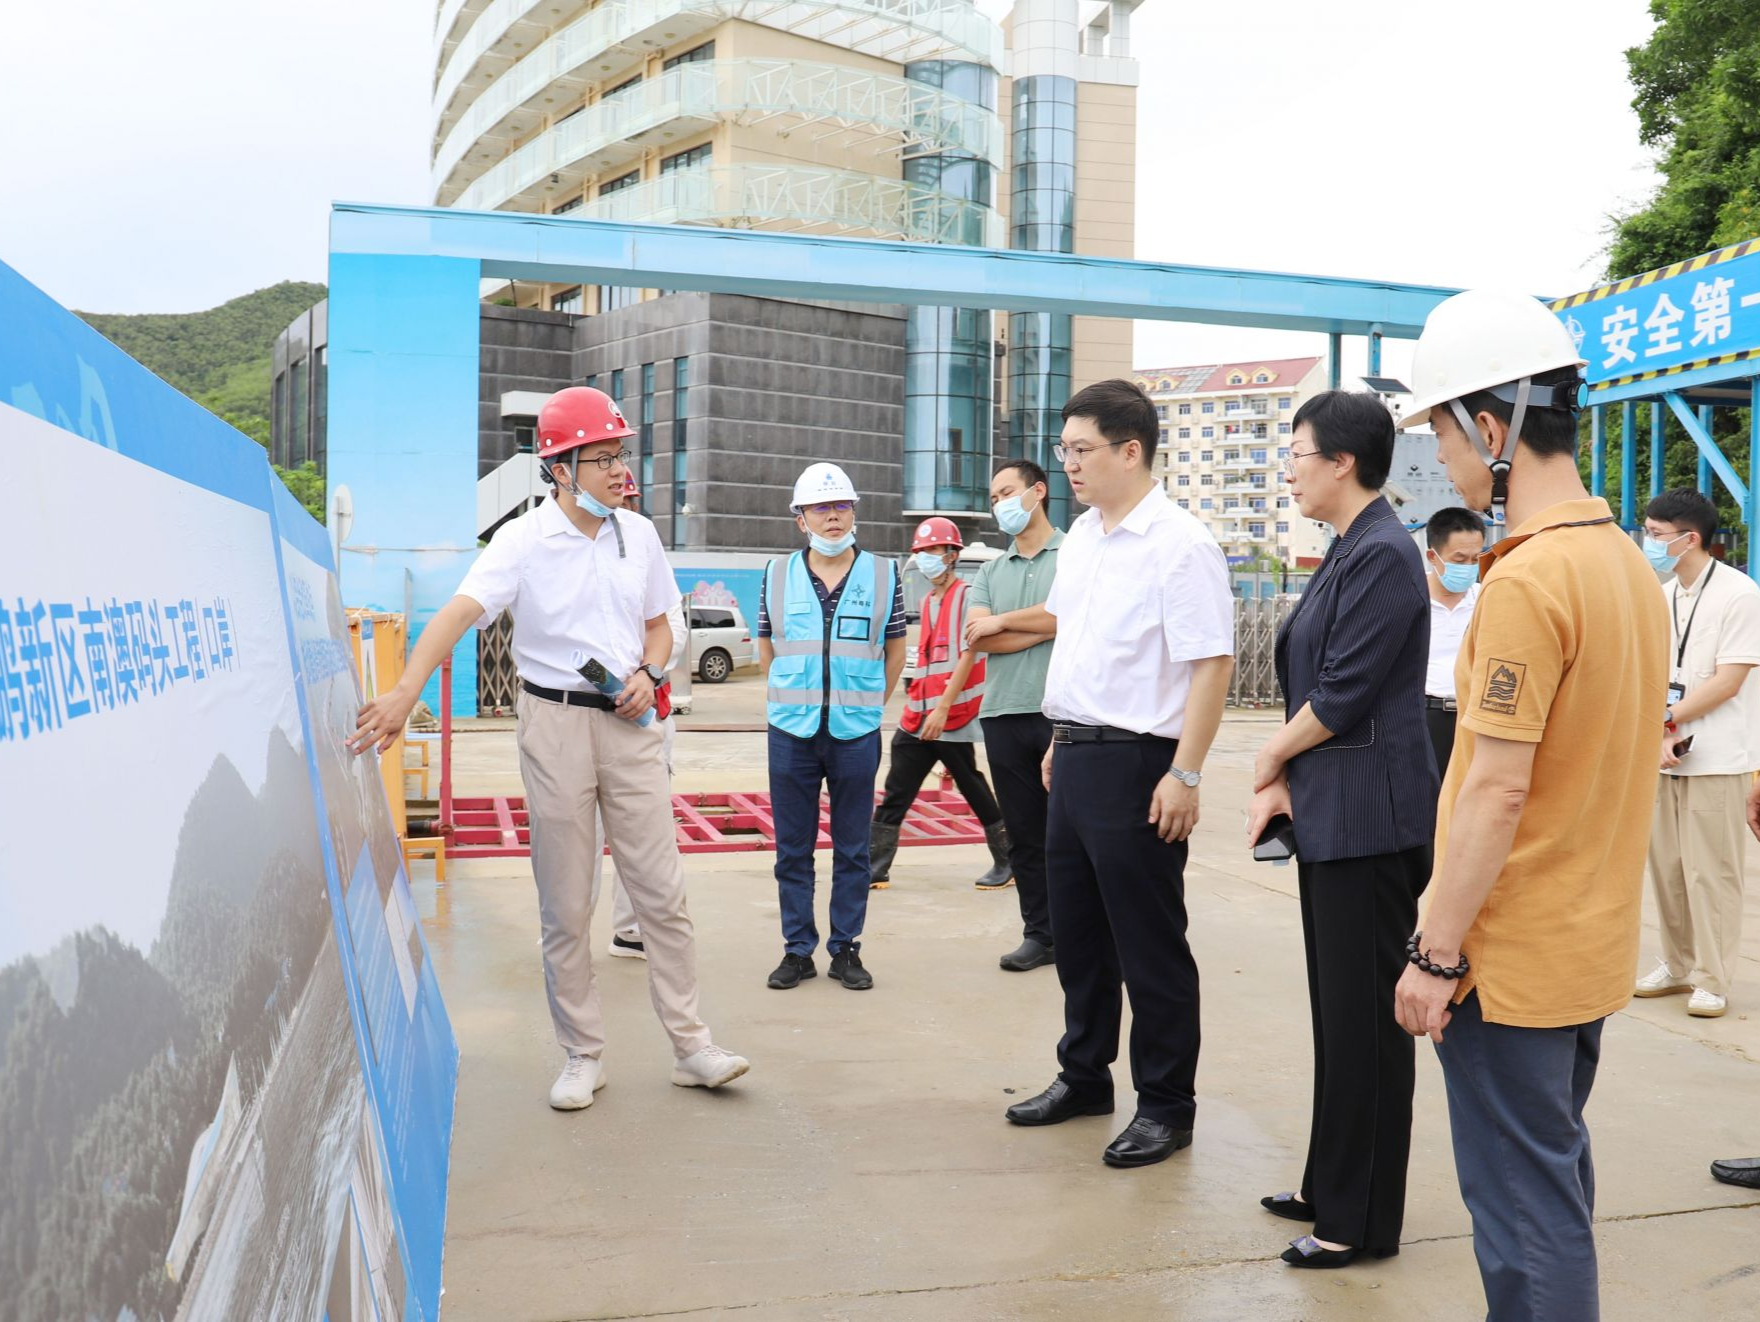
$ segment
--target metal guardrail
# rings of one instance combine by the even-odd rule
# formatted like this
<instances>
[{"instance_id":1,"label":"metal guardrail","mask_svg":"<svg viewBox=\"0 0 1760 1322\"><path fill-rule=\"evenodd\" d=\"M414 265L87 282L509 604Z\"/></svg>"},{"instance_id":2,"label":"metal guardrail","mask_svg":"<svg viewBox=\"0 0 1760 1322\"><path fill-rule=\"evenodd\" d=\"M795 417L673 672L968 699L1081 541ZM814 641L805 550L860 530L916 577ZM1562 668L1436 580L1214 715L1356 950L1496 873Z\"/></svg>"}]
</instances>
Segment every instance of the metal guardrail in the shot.
<instances>
[{"instance_id":1,"label":"metal guardrail","mask_svg":"<svg viewBox=\"0 0 1760 1322\"><path fill-rule=\"evenodd\" d=\"M1230 707L1282 707L1283 697L1277 683L1275 668L1275 640L1279 628L1295 607L1300 598L1285 596L1254 600L1237 599L1235 603L1235 665L1228 700Z\"/></svg>"}]
</instances>

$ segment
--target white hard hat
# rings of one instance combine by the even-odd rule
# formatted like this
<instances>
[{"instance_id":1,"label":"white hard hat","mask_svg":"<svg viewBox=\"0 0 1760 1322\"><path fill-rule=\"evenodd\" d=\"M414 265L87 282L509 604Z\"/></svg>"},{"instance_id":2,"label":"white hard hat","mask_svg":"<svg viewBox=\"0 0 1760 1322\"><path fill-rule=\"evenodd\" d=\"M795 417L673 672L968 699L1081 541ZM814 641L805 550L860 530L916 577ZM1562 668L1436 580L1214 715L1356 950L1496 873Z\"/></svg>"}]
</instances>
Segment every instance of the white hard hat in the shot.
<instances>
[{"instance_id":1,"label":"white hard hat","mask_svg":"<svg viewBox=\"0 0 1760 1322\"><path fill-rule=\"evenodd\" d=\"M1465 291L1443 301L1430 313L1412 357L1412 402L1397 422L1398 430L1408 430L1427 422L1433 409L1469 395L1559 369L1586 366L1572 335L1563 322L1539 300L1525 294L1483 289Z\"/></svg>"},{"instance_id":2,"label":"white hard hat","mask_svg":"<svg viewBox=\"0 0 1760 1322\"><path fill-rule=\"evenodd\" d=\"M827 462L818 462L807 467L797 480L794 487L791 510L798 514L804 507L837 500L859 501L859 497L846 473L837 465Z\"/></svg>"}]
</instances>

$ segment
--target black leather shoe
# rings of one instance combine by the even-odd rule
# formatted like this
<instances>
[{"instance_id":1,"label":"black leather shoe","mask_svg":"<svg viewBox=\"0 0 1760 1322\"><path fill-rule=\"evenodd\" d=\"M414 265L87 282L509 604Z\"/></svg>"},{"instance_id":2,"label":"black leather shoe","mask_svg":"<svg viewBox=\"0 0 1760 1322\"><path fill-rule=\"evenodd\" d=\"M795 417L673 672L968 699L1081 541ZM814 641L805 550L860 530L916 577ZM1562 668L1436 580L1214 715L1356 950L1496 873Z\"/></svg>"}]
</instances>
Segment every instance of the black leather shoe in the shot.
<instances>
[{"instance_id":1,"label":"black leather shoe","mask_svg":"<svg viewBox=\"0 0 1760 1322\"><path fill-rule=\"evenodd\" d=\"M1007 1119L1014 1124L1025 1126L1037 1126L1057 1124L1076 1117L1111 1114L1114 1108L1112 1100L1098 1101L1085 1101L1078 1098L1060 1076L1041 1093L1025 1101L1010 1106L1005 1113Z\"/></svg>"},{"instance_id":2,"label":"black leather shoe","mask_svg":"<svg viewBox=\"0 0 1760 1322\"><path fill-rule=\"evenodd\" d=\"M1294 1242L1280 1255L1283 1261L1295 1267L1324 1269L1345 1267L1367 1252L1377 1260L1398 1256L1398 1247L1368 1251L1354 1247L1338 1250L1324 1248L1310 1236L1304 1236Z\"/></svg>"},{"instance_id":3,"label":"black leather shoe","mask_svg":"<svg viewBox=\"0 0 1760 1322\"><path fill-rule=\"evenodd\" d=\"M1118 1167L1138 1167L1159 1163L1176 1151L1187 1147L1192 1143L1193 1130L1179 1129L1137 1114L1125 1130L1104 1150L1103 1159L1107 1165Z\"/></svg>"},{"instance_id":4,"label":"black leather shoe","mask_svg":"<svg viewBox=\"0 0 1760 1322\"><path fill-rule=\"evenodd\" d=\"M1026 971L1055 963L1054 950L1031 938L1026 938L1017 949L1001 957L999 961L1001 968L1008 971Z\"/></svg>"},{"instance_id":5,"label":"black leather shoe","mask_svg":"<svg viewBox=\"0 0 1760 1322\"><path fill-rule=\"evenodd\" d=\"M1760 1158L1739 1159L1724 1159L1713 1161L1710 1168L1715 1179L1728 1184L1760 1190Z\"/></svg>"},{"instance_id":6,"label":"black leather shoe","mask_svg":"<svg viewBox=\"0 0 1760 1322\"><path fill-rule=\"evenodd\" d=\"M785 953L781 963L769 976L767 984L770 989L790 989L796 987L801 981L817 976L816 968L810 956Z\"/></svg>"},{"instance_id":7,"label":"black leather shoe","mask_svg":"<svg viewBox=\"0 0 1760 1322\"><path fill-rule=\"evenodd\" d=\"M1303 1200L1294 1191L1260 1198L1262 1207L1278 1216L1297 1221L1313 1221L1316 1216L1315 1208L1309 1203Z\"/></svg>"}]
</instances>

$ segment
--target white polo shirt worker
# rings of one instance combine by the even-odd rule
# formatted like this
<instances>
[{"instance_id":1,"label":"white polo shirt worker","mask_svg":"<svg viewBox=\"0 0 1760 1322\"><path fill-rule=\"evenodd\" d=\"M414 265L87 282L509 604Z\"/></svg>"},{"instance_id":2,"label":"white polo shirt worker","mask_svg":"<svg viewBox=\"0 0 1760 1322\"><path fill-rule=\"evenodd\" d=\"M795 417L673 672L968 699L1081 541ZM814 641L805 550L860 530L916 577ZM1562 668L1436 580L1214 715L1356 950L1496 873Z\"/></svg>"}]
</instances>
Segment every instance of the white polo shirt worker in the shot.
<instances>
[{"instance_id":1,"label":"white polo shirt worker","mask_svg":"<svg viewBox=\"0 0 1760 1322\"><path fill-rule=\"evenodd\" d=\"M557 1110L585 1109L603 1082L604 1033L590 947L591 879L600 844L596 823L601 812L613 858L641 928L653 1004L675 1051L674 1085L716 1088L746 1073L749 1062L714 1045L698 1011L695 952L658 723L640 725L673 644L665 613L678 595L657 534L646 518L618 510L630 455L621 442L633 433L615 402L591 387L570 387L549 398L538 416L538 442L553 496L498 530L453 597L424 629L398 686L362 710L354 747L390 746L431 673L471 627L488 626L504 609L514 613L513 650L520 679L518 744L531 828L532 862L539 897L545 977L554 1029L567 1058L549 1098ZM596 659L625 685L614 701L592 688L570 663L576 650Z\"/></svg>"},{"instance_id":2,"label":"white polo shirt worker","mask_svg":"<svg viewBox=\"0 0 1760 1322\"><path fill-rule=\"evenodd\" d=\"M645 959L646 955L634 909L621 879L616 878L613 887L613 935L607 951L611 956L629 959ZM682 600L682 593L677 593L666 613L672 640L672 649L665 668L669 674L675 670L686 654L689 636ZM661 722L663 758L669 778L672 773L676 723L671 713ZM626 477L621 508L636 512L640 510L640 490L631 472ZM591 896L596 911L603 873L604 853L603 848L594 855ZM605 835L601 812L598 827L601 840Z\"/></svg>"},{"instance_id":3,"label":"white polo shirt worker","mask_svg":"<svg viewBox=\"0 0 1760 1322\"><path fill-rule=\"evenodd\" d=\"M1427 729L1435 754L1439 774L1445 775L1452 755L1458 710L1454 677L1457 658L1479 596L1479 558L1485 550L1485 522L1479 514L1463 507L1448 507L1437 511L1427 522L1425 564L1430 602L1430 638L1425 688Z\"/></svg>"},{"instance_id":4,"label":"white polo shirt worker","mask_svg":"<svg viewBox=\"0 0 1760 1322\"><path fill-rule=\"evenodd\" d=\"M1055 449L1076 498L1090 508L1075 521L1060 549L1055 580L1046 604L997 614L989 630L1055 634L1043 704L1053 730L1044 770L1050 790L1046 842L1049 909L1067 1028L1058 1046L1059 1074L1044 1092L1007 1110L1013 1124L1044 1125L1113 1111L1112 1064L1117 1055L1125 989L1132 1009L1130 1057L1137 1114L1102 1154L1110 1167L1138 1167L1161 1161L1192 1142L1199 1035L1198 971L1187 941L1183 878L1188 836L1198 820L1201 771L1222 716L1233 665L1233 604L1224 555L1203 525L1169 499L1152 471L1159 426L1154 406L1140 387L1115 379L1083 388L1064 407L1062 441Z\"/></svg>"},{"instance_id":5,"label":"white polo shirt worker","mask_svg":"<svg viewBox=\"0 0 1760 1322\"><path fill-rule=\"evenodd\" d=\"M1674 576L1663 588L1670 615L1670 703L1660 740L1660 781L1648 856L1651 884L1658 911L1661 959L1653 970L1636 981L1635 994L1641 998L1688 994L1687 1013L1700 1018L1724 1015L1738 963L1744 899L1745 805L1753 774L1760 762L1760 584L1709 555L1708 544L1717 527L1717 510L1709 498L1694 489L1664 491L1646 510L1644 549L1654 569Z\"/></svg>"}]
</instances>

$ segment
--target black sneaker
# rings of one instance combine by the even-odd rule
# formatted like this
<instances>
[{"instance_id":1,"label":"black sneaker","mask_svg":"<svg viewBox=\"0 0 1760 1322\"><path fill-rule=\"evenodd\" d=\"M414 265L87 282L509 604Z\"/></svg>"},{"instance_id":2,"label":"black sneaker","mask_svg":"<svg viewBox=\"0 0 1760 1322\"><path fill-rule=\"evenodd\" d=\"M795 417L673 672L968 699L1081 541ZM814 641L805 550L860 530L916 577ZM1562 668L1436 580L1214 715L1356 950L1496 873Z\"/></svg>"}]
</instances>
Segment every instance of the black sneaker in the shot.
<instances>
[{"instance_id":1,"label":"black sneaker","mask_svg":"<svg viewBox=\"0 0 1760 1322\"><path fill-rule=\"evenodd\" d=\"M865 968L857 951L853 949L846 949L833 955L829 970L830 977L841 982L848 990L870 990L873 985L872 976Z\"/></svg>"},{"instance_id":2,"label":"black sneaker","mask_svg":"<svg viewBox=\"0 0 1760 1322\"><path fill-rule=\"evenodd\" d=\"M785 953L781 963L769 976L767 986L772 989L791 989L803 981L817 976L817 970L810 956Z\"/></svg>"},{"instance_id":3,"label":"black sneaker","mask_svg":"<svg viewBox=\"0 0 1760 1322\"><path fill-rule=\"evenodd\" d=\"M608 952L611 956L623 958L646 959L645 947L642 941L627 939L623 936L614 934Z\"/></svg>"}]
</instances>

